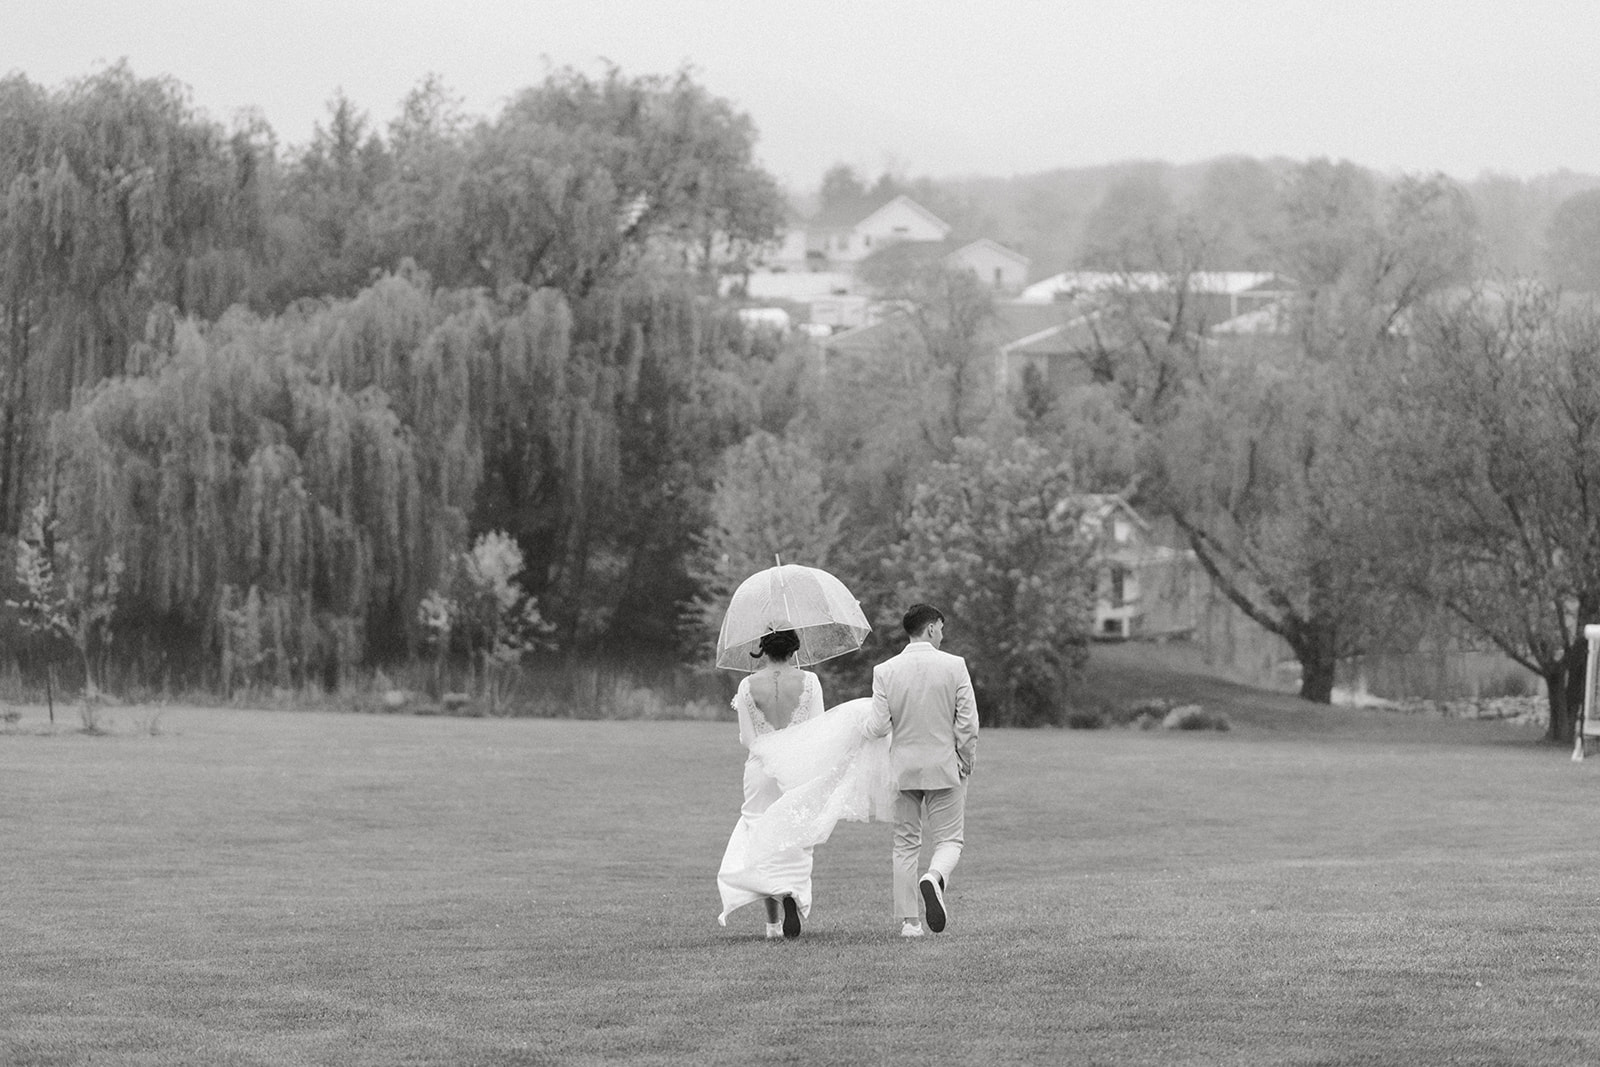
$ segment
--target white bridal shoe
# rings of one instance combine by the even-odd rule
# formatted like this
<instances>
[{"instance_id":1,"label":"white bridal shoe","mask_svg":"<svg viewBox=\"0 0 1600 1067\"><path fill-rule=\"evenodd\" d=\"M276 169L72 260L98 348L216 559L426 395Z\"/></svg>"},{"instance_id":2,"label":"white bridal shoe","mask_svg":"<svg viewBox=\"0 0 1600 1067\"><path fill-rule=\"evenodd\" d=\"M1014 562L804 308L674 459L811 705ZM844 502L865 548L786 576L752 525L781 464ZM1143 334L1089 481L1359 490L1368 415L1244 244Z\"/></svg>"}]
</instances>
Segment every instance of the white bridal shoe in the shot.
<instances>
[{"instance_id":1,"label":"white bridal shoe","mask_svg":"<svg viewBox=\"0 0 1600 1067\"><path fill-rule=\"evenodd\" d=\"M912 938L925 936L921 924L908 921L904 921L899 935L903 938Z\"/></svg>"}]
</instances>

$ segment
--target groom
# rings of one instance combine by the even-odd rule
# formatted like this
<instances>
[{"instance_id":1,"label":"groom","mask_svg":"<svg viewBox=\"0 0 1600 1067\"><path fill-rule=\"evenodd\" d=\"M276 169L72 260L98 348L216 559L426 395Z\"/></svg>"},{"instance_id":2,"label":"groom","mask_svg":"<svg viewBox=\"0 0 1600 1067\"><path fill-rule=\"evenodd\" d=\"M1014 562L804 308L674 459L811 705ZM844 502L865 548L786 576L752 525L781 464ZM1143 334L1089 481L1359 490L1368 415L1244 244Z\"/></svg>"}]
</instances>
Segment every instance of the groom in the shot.
<instances>
[{"instance_id":1,"label":"groom","mask_svg":"<svg viewBox=\"0 0 1600 1067\"><path fill-rule=\"evenodd\" d=\"M903 937L923 937L916 898L920 891L929 931L942 932L947 920L945 889L962 851L966 782L973 768L979 725L971 680L963 658L940 651L944 632L944 617L936 607L916 603L904 615L903 626L911 641L900 654L876 666L873 677L873 713L868 730L881 737L893 727L889 762L899 790L895 805L896 826L893 853L893 900ZM933 839L934 849L927 872L919 880L917 870L924 832Z\"/></svg>"}]
</instances>

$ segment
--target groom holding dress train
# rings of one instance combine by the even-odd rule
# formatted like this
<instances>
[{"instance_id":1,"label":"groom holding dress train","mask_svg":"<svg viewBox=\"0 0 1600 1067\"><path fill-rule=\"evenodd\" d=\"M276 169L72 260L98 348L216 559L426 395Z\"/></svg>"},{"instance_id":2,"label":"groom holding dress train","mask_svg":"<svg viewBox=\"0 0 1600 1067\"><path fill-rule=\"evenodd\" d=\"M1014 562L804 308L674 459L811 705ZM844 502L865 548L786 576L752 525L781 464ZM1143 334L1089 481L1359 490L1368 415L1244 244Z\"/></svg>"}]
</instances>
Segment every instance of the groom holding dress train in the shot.
<instances>
[{"instance_id":1,"label":"groom holding dress train","mask_svg":"<svg viewBox=\"0 0 1600 1067\"><path fill-rule=\"evenodd\" d=\"M971 680L963 658L941 651L944 626L943 613L929 604L915 604L906 612L902 624L911 640L904 651L873 668L873 707L866 731L879 737L893 729L889 757L899 794L895 804L895 834L893 852L893 898L903 937L923 936L916 896L920 893L929 931L940 933L946 926L945 889L963 850L966 783L974 764L979 724ZM927 873L918 878L917 871L924 832L935 844Z\"/></svg>"}]
</instances>

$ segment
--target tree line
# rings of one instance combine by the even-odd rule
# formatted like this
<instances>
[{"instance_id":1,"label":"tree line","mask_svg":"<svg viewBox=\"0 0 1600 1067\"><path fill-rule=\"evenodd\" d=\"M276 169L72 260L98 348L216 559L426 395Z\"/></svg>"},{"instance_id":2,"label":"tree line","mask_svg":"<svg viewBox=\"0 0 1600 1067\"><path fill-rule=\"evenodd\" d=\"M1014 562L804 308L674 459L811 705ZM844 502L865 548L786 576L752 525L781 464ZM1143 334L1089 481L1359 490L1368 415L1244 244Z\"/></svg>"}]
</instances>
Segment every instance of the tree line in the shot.
<instances>
[{"instance_id":1,"label":"tree line","mask_svg":"<svg viewBox=\"0 0 1600 1067\"><path fill-rule=\"evenodd\" d=\"M1056 723L1088 649L1096 567L1083 496L1116 491L1176 525L1219 590L1296 652L1307 698L1326 701L1339 660L1440 632L1501 648L1550 682L1553 736L1569 736L1586 623L1600 610L1591 540L1593 321L1585 305L1530 283L1484 285L1483 215L1469 191L1439 176L1386 179L1323 159L1280 167L1266 186L1221 182L1212 190L1271 205L1250 235L1255 265L1295 280L1276 330L1226 337L1189 281L1200 270L1237 268L1239 234L1191 205L1109 193L1084 231L1087 264L1127 272L1128 286L1059 313L1083 330L1081 381L1066 390L996 376L993 296L974 277L911 261L882 283L893 344L871 359L743 325L717 293L717 278L776 232L786 208L775 183L753 163L754 124L690 78L556 72L487 119L468 119L438 80L425 78L383 130L339 97L307 147L286 152L260 122L223 129L193 108L181 86L116 67L53 91L14 75L0 83L0 182L0 527L14 556L5 624L22 661L47 657L21 628L76 646L84 670L170 687L338 685L353 672L416 663L479 665L485 679L525 655L597 656L639 651L699 662L735 584L777 555L839 572L881 624L866 654L829 667L841 684L859 685L908 598L939 600L957 616L991 722ZM865 188L835 168L831 196ZM1152 269L1169 284L1133 284Z\"/></svg>"},{"instance_id":2,"label":"tree line","mask_svg":"<svg viewBox=\"0 0 1600 1067\"><path fill-rule=\"evenodd\" d=\"M227 619L249 605L275 655L245 657L276 682L332 681L353 666L407 659L426 637L418 606L480 534L507 532L526 561L519 579L563 648L586 649L607 641L673 644L677 606L691 591L680 559L701 521L705 470L761 419L750 400L778 353L772 340L748 335L707 296L720 265L773 233L781 207L773 181L751 162L752 123L689 78L557 73L515 97L495 119L468 122L436 79L422 82L383 132L340 97L306 148L286 153L260 122L225 130L196 110L174 81L139 77L123 65L49 91L15 74L0 82L0 112L8 132L0 157L0 530L57 552L63 582L69 553L92 571L116 556L124 571L100 649L138 676L214 686L231 648ZM49 522L27 521L42 498Z\"/></svg>"},{"instance_id":3,"label":"tree line","mask_svg":"<svg viewBox=\"0 0 1600 1067\"><path fill-rule=\"evenodd\" d=\"M1185 283L1214 262L1217 235L1188 214L1158 213L1122 228L1101 253L1165 271L1167 286L1130 285L1113 296L1086 351L1139 453L1131 466L1142 505L1173 520L1210 580L1238 609L1287 643L1302 667L1302 696L1327 702L1338 663L1364 654L1410 650L1427 641L1499 651L1545 679L1552 740L1570 741L1581 702L1587 647L1581 631L1600 611L1594 516L1600 405L1595 373L1600 331L1592 296L1486 269L1480 216L1468 191L1440 175L1380 180L1353 164L1314 160L1294 168L1276 188L1268 267L1293 281L1294 296L1249 333L1216 333L1215 314Z\"/></svg>"}]
</instances>

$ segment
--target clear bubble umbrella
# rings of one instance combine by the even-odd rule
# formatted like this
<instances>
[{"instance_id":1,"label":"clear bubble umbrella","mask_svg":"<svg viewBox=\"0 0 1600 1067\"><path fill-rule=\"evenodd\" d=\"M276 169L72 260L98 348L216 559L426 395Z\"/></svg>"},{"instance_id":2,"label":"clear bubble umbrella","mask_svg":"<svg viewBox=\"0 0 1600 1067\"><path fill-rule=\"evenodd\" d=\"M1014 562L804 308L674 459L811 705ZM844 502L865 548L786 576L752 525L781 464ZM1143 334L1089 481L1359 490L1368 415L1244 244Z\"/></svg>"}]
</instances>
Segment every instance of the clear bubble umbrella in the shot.
<instances>
[{"instance_id":1,"label":"clear bubble umbrella","mask_svg":"<svg viewBox=\"0 0 1600 1067\"><path fill-rule=\"evenodd\" d=\"M801 644L794 662L804 667L859 649L871 629L857 600L840 580L822 569L782 563L747 578L736 590L730 602L717 643L716 667L749 672L757 668L754 653L764 635L779 630L794 630Z\"/></svg>"}]
</instances>

